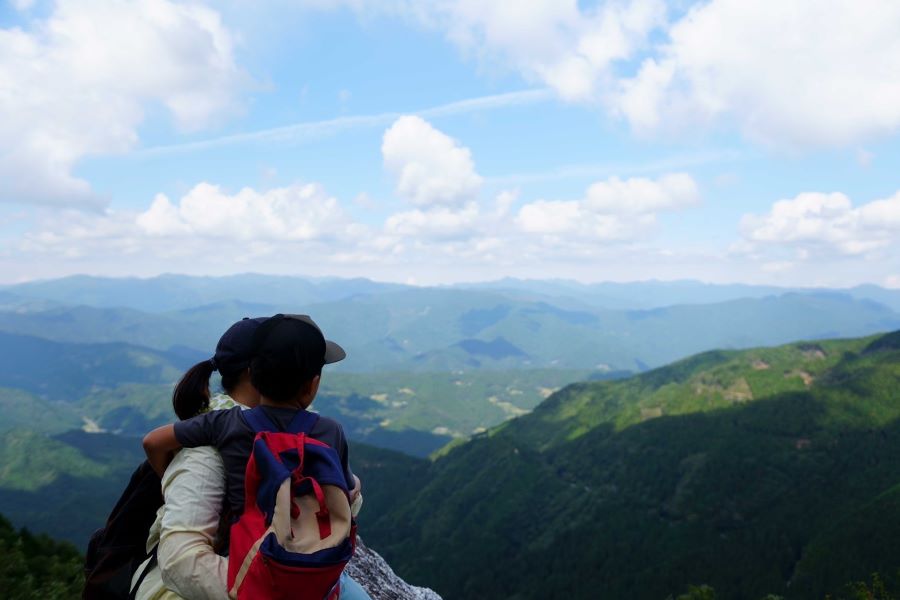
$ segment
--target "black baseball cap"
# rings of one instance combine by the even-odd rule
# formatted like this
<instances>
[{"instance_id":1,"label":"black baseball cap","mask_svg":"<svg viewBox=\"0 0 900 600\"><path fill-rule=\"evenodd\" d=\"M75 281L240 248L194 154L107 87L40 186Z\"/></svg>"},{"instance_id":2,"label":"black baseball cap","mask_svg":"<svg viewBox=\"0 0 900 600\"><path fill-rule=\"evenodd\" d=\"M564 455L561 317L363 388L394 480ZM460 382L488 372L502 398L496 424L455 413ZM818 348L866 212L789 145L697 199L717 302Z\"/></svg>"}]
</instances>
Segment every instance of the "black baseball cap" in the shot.
<instances>
[{"instance_id":1,"label":"black baseball cap","mask_svg":"<svg viewBox=\"0 0 900 600\"><path fill-rule=\"evenodd\" d=\"M241 371L249 367L255 352L254 336L259 328L268 318L264 317L252 318L246 317L230 326L221 337L217 344L215 354L211 360L213 367L221 372L232 373Z\"/></svg>"},{"instance_id":2,"label":"black baseball cap","mask_svg":"<svg viewBox=\"0 0 900 600\"><path fill-rule=\"evenodd\" d=\"M308 315L292 314L278 314L265 320L256 330L253 336L254 354L274 366L287 369L297 368L303 371L316 371L326 364L338 362L346 357L346 353L342 347L333 341L326 340L320 328Z\"/></svg>"}]
</instances>

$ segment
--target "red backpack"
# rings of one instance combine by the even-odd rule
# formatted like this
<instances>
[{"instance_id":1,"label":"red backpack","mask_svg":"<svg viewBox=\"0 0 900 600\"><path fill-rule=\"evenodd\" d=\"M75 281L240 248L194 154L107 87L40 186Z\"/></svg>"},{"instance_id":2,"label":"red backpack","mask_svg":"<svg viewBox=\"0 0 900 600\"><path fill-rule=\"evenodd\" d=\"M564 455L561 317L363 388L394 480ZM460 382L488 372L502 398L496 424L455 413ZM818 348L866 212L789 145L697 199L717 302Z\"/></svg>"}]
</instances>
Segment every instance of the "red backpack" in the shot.
<instances>
[{"instance_id":1,"label":"red backpack","mask_svg":"<svg viewBox=\"0 0 900 600\"><path fill-rule=\"evenodd\" d=\"M283 599L302 600L336 600L340 594L339 578L355 549L356 526L351 516L348 486L337 450L308 436L318 419L318 414L299 410L285 431L280 432L259 407L241 413L256 435L245 475L245 508L239 520L231 526L228 581L229 596L241 600Z\"/></svg>"}]
</instances>

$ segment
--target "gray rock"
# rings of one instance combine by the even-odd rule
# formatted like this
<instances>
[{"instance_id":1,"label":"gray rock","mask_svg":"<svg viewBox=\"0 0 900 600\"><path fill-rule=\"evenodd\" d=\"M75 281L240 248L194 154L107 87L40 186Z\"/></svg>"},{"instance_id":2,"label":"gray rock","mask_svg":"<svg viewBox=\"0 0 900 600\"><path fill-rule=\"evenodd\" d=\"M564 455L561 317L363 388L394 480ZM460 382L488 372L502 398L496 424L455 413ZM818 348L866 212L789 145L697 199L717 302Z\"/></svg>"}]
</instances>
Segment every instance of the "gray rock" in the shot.
<instances>
[{"instance_id":1,"label":"gray rock","mask_svg":"<svg viewBox=\"0 0 900 600\"><path fill-rule=\"evenodd\" d=\"M346 568L347 573L366 590L373 600L442 600L440 596L431 589L412 586L396 575L384 559L376 552L364 545L361 538L357 538L357 547L353 558Z\"/></svg>"}]
</instances>

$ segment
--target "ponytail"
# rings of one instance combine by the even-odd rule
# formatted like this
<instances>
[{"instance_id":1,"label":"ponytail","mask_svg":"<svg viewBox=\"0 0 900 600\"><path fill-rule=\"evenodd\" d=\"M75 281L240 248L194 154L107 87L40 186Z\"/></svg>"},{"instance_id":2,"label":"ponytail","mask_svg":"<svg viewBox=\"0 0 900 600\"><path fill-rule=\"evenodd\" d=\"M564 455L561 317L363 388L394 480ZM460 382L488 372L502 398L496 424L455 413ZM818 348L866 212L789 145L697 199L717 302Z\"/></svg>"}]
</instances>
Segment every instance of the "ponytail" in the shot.
<instances>
[{"instance_id":1,"label":"ponytail","mask_svg":"<svg viewBox=\"0 0 900 600\"><path fill-rule=\"evenodd\" d=\"M216 369L213 360L206 360L195 365L187 371L175 387L173 395L173 407L178 418L182 420L190 418L208 409L209 405L209 382L212 372Z\"/></svg>"}]
</instances>

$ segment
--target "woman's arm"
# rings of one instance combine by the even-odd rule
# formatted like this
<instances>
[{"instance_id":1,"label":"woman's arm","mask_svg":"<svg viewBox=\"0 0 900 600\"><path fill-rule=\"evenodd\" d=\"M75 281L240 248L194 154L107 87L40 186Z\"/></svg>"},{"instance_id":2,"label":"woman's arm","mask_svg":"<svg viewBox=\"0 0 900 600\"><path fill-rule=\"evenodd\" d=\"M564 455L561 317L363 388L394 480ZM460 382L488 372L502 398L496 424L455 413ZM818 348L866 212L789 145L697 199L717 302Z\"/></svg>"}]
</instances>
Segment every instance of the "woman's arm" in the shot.
<instances>
[{"instance_id":1,"label":"woman's arm","mask_svg":"<svg viewBox=\"0 0 900 600\"><path fill-rule=\"evenodd\" d=\"M165 504L158 553L158 558L163 581L167 588L185 598L207 600L227 598L227 559L216 554L212 547L214 537L218 529L225 491L225 475L223 462L218 452L209 446L180 451L164 474L163 481Z\"/></svg>"}]
</instances>

